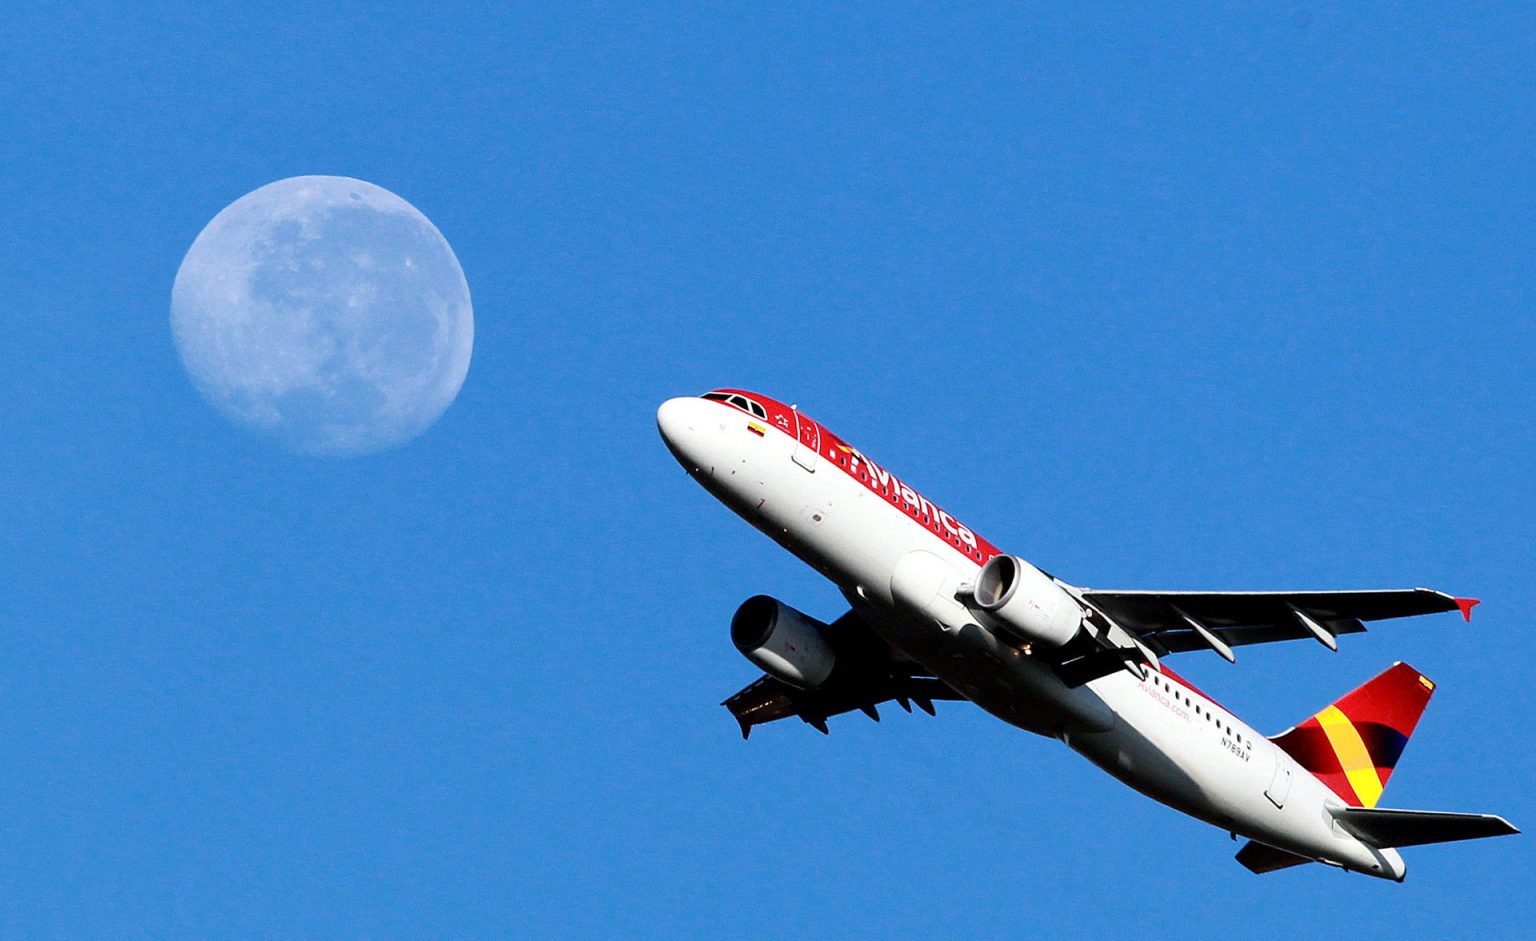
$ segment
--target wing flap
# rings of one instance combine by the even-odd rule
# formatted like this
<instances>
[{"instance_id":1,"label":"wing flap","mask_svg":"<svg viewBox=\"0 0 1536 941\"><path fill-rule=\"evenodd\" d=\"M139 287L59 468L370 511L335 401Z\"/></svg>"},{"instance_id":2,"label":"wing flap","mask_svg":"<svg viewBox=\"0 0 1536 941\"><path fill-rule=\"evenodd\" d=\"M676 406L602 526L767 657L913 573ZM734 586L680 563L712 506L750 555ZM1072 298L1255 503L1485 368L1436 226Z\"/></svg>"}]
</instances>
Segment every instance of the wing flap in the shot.
<instances>
[{"instance_id":1,"label":"wing flap","mask_svg":"<svg viewBox=\"0 0 1536 941\"><path fill-rule=\"evenodd\" d=\"M1243 625L1208 629L1230 647L1235 647L1307 638L1313 636L1305 627L1294 623ZM1193 631L1175 625L1152 633L1151 637L1170 653L1209 649L1209 645ZM1364 632L1367 628L1358 618L1344 621L1324 621L1325 626L1336 636Z\"/></svg>"}]
</instances>

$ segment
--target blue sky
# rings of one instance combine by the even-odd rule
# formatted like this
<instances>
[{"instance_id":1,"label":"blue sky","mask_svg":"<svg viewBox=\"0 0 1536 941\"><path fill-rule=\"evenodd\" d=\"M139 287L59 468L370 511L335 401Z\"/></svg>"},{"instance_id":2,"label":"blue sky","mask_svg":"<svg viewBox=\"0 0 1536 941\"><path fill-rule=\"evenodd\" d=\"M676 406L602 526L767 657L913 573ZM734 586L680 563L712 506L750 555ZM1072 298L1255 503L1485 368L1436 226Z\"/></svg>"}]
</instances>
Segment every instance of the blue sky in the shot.
<instances>
[{"instance_id":1,"label":"blue sky","mask_svg":"<svg viewBox=\"0 0 1536 941\"><path fill-rule=\"evenodd\" d=\"M1386 805L1495 812L1533 827L1529 631L1533 542L1532 267L1536 18L1527 4L1266 5L1029 11L1009 5L336 5L198 3L18 7L0 37L3 350L0 408L0 837L0 936L11 938L996 937L1188 936L1523 937L1536 905L1513 887L1536 863L1530 837L1412 850L1402 887L1315 867L1258 878L1238 867L1226 836L1133 794L1066 750L954 703L930 717L838 718L828 739L798 724L765 728L744 744L719 701L756 675L727 641L728 616L746 595L767 591L824 618L841 611L833 588L734 518L684 477L655 436L656 403L729 383L795 401L998 543L1081 585L1149 588L1434 587L1485 599L1470 627L1449 615L1384 625L1330 653L1313 643L1177 658L1172 665L1265 730L1278 731L1400 658L1441 684L1383 800ZM456 248L476 302L475 357L460 398L431 431L399 451L342 462L293 457L229 426L199 398L177 361L166 317L179 259L214 212L264 182L314 173L357 176L393 190L428 214Z\"/></svg>"}]
</instances>

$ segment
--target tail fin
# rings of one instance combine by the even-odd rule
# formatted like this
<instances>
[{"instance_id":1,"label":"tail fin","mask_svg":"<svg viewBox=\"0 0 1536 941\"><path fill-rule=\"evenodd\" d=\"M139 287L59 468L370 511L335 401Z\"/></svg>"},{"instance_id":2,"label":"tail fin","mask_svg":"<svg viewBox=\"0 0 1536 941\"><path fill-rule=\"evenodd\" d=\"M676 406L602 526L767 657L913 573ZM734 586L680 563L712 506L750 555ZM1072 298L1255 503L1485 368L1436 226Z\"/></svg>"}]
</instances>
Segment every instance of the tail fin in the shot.
<instances>
[{"instance_id":1,"label":"tail fin","mask_svg":"<svg viewBox=\"0 0 1536 941\"><path fill-rule=\"evenodd\" d=\"M1270 739L1348 803L1361 807L1374 808L1434 689L1435 684L1401 661L1299 725Z\"/></svg>"}]
</instances>

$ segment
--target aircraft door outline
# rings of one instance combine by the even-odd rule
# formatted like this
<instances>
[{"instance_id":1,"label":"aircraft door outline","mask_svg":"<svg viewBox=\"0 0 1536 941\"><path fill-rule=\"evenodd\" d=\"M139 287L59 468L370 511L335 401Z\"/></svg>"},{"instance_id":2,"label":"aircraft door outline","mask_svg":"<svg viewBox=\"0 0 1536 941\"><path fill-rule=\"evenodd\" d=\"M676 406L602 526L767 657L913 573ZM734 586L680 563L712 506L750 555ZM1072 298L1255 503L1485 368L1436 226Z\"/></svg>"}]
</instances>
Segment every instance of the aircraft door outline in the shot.
<instances>
[{"instance_id":1,"label":"aircraft door outline","mask_svg":"<svg viewBox=\"0 0 1536 941\"><path fill-rule=\"evenodd\" d=\"M1274 774L1270 783L1265 792L1265 796L1278 808L1283 808L1291 787L1292 773L1289 765L1283 756L1276 755Z\"/></svg>"},{"instance_id":2,"label":"aircraft door outline","mask_svg":"<svg viewBox=\"0 0 1536 941\"><path fill-rule=\"evenodd\" d=\"M797 410L793 410L796 427L796 442L792 455L794 462L809 472L815 472L820 448L821 438L820 429L815 421L803 416Z\"/></svg>"}]
</instances>

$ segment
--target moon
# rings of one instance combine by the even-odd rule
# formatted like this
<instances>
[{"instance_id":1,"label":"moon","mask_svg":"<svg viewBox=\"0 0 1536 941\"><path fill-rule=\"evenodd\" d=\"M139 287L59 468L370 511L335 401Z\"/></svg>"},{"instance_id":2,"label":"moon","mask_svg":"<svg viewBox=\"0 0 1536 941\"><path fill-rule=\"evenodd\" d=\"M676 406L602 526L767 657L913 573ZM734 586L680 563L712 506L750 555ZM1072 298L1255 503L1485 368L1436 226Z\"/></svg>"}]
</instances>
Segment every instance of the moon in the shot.
<instances>
[{"instance_id":1,"label":"moon","mask_svg":"<svg viewBox=\"0 0 1536 941\"><path fill-rule=\"evenodd\" d=\"M179 357L200 393L225 417L293 451L317 456L348 457L377 452L406 443L431 427L455 399L467 374L473 346L473 314L468 286L453 250L437 228L409 202L379 186L345 176L300 176L277 181L250 192L220 211L196 238L179 267L172 290L171 327Z\"/></svg>"}]
</instances>

